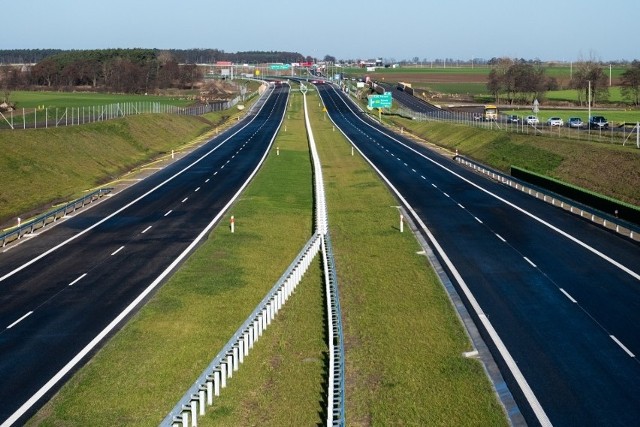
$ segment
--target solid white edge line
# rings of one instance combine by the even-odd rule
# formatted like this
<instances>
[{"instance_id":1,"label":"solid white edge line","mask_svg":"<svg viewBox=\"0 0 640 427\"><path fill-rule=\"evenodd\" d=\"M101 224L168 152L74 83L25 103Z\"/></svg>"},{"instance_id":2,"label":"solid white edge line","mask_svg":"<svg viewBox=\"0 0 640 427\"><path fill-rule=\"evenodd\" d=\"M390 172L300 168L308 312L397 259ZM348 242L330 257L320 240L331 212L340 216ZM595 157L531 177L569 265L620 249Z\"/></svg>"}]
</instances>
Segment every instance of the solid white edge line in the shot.
<instances>
[{"instance_id":1,"label":"solid white edge line","mask_svg":"<svg viewBox=\"0 0 640 427\"><path fill-rule=\"evenodd\" d=\"M72 286L78 282L86 276L87 276L87 273L84 273L69 284L68 286Z\"/></svg>"},{"instance_id":2,"label":"solid white edge line","mask_svg":"<svg viewBox=\"0 0 640 427\"><path fill-rule=\"evenodd\" d=\"M528 211L496 194L474 182L462 176L443 164L409 146L391 135L380 130L368 123L356 114L358 120L380 133L384 135L442 169L490 196L500 201L561 235L606 261L640 281L640 274L634 271L579 239L575 237ZM351 107L344 103L352 112Z\"/></svg>"},{"instance_id":3,"label":"solid white edge line","mask_svg":"<svg viewBox=\"0 0 640 427\"><path fill-rule=\"evenodd\" d=\"M610 338L631 357L634 358L636 358L635 357L634 353L633 353L613 335L610 335Z\"/></svg>"},{"instance_id":4,"label":"solid white edge line","mask_svg":"<svg viewBox=\"0 0 640 427\"><path fill-rule=\"evenodd\" d=\"M566 291L562 288L559 288L562 293L573 303L577 303L577 300L576 300Z\"/></svg>"},{"instance_id":5,"label":"solid white edge line","mask_svg":"<svg viewBox=\"0 0 640 427\"><path fill-rule=\"evenodd\" d=\"M33 264L62 247L90 231L114 217L146 197L156 191L200 162L227 142L233 137L247 127L254 121L258 114L255 114L253 118L214 147L185 167L134 200L100 220L94 224L43 253L10 272L0 278L0 282L3 281ZM264 105L257 112L261 111Z\"/></svg>"},{"instance_id":6,"label":"solid white edge line","mask_svg":"<svg viewBox=\"0 0 640 427\"><path fill-rule=\"evenodd\" d=\"M10 329L12 328L23 320L29 316L34 312L32 311L30 311L17 320L10 325L6 327L6 329Z\"/></svg>"},{"instance_id":7,"label":"solid white edge line","mask_svg":"<svg viewBox=\"0 0 640 427\"><path fill-rule=\"evenodd\" d=\"M158 286L164 279L198 244L209 232L235 201L253 178L266 158L276 137L284 119L284 112L278 127L257 166L245 182L220 212L205 228L187 248L130 304L69 362L15 412L6 420L0 426L1 427L6 427L10 426L29 410L32 406L69 372L90 352Z\"/></svg>"},{"instance_id":8,"label":"solid white edge line","mask_svg":"<svg viewBox=\"0 0 640 427\"><path fill-rule=\"evenodd\" d=\"M500 353L536 416L542 426L551 426L552 424L531 388L506 347L488 319L479 304L463 279L436 239L421 219L396 188L386 177L364 154L337 125L336 126L346 138L387 184L411 213L424 232L435 249L442 258L458 283L463 292Z\"/></svg>"}]
</instances>

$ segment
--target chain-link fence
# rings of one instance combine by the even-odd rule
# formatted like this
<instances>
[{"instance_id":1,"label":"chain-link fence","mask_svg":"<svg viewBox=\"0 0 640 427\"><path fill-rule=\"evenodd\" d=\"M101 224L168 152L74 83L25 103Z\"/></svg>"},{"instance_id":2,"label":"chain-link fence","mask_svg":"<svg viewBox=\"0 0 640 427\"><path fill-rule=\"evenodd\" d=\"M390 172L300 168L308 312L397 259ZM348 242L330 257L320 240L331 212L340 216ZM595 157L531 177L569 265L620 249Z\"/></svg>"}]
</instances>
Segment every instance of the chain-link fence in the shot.
<instances>
[{"instance_id":1,"label":"chain-link fence","mask_svg":"<svg viewBox=\"0 0 640 427\"><path fill-rule=\"evenodd\" d=\"M115 103L106 105L59 108L24 108L6 112L0 112L0 129L41 129L65 126L73 126L105 121L132 115L160 113L164 114L197 115L228 109L234 106L240 101L241 97L239 96L231 100L214 102L188 107L183 107L155 102L135 102Z\"/></svg>"}]
</instances>

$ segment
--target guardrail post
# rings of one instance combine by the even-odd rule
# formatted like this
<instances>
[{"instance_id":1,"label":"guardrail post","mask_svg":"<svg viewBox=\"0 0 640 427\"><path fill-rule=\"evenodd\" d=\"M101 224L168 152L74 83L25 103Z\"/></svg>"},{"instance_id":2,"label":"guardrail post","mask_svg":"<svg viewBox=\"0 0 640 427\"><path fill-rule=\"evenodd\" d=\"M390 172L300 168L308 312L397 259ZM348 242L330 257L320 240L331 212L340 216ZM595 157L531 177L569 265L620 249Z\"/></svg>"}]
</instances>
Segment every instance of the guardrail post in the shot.
<instances>
[{"instance_id":1,"label":"guardrail post","mask_svg":"<svg viewBox=\"0 0 640 427\"><path fill-rule=\"evenodd\" d=\"M197 427L197 403L198 395L193 395L191 398L190 406L190 410L191 426L193 427Z\"/></svg>"},{"instance_id":2,"label":"guardrail post","mask_svg":"<svg viewBox=\"0 0 640 427\"><path fill-rule=\"evenodd\" d=\"M221 377L220 384L221 388L226 388L226 382L227 374L226 369L227 371L227 366L226 361L224 362L222 362L220 366L220 379Z\"/></svg>"},{"instance_id":3,"label":"guardrail post","mask_svg":"<svg viewBox=\"0 0 640 427\"><path fill-rule=\"evenodd\" d=\"M207 397L207 403L210 407L213 403L213 398L214 390L213 392L214 386L214 376L208 375L206 379L207 379L206 383Z\"/></svg>"},{"instance_id":4,"label":"guardrail post","mask_svg":"<svg viewBox=\"0 0 640 427\"><path fill-rule=\"evenodd\" d=\"M217 371L214 371L213 379L214 391L214 396L220 396L221 382L221 373L219 370L215 370Z\"/></svg>"},{"instance_id":5,"label":"guardrail post","mask_svg":"<svg viewBox=\"0 0 640 427\"><path fill-rule=\"evenodd\" d=\"M190 415L189 417L190 411L190 407L189 405L185 405L184 407L183 405L182 416L182 426L185 427L189 427L189 421Z\"/></svg>"},{"instance_id":6,"label":"guardrail post","mask_svg":"<svg viewBox=\"0 0 640 427\"><path fill-rule=\"evenodd\" d=\"M205 385L201 385L199 391L198 395L199 415L201 416L205 415L205 400L207 388L206 383Z\"/></svg>"},{"instance_id":7,"label":"guardrail post","mask_svg":"<svg viewBox=\"0 0 640 427\"><path fill-rule=\"evenodd\" d=\"M234 372L238 371L239 367L239 349L237 345L235 345L232 350L232 356L233 370Z\"/></svg>"},{"instance_id":8,"label":"guardrail post","mask_svg":"<svg viewBox=\"0 0 640 427\"><path fill-rule=\"evenodd\" d=\"M234 369L233 356L233 352L232 354L231 352L227 354L227 376L228 378L232 378L232 373Z\"/></svg>"}]
</instances>

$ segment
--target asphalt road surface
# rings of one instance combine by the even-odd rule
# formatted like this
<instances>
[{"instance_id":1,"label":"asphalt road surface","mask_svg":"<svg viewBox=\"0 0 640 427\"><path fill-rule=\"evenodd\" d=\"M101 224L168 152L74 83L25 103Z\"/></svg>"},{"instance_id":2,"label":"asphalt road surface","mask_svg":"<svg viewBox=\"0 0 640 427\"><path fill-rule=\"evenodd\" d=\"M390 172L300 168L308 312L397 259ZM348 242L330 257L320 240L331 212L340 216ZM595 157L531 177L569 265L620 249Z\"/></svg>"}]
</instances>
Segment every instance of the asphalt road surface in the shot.
<instances>
[{"instance_id":1,"label":"asphalt road surface","mask_svg":"<svg viewBox=\"0 0 640 427\"><path fill-rule=\"evenodd\" d=\"M277 85L269 90L248 116L236 126L208 142L180 160L92 208L0 254L0 421L5 425L22 423L40 407L63 383L78 368L138 309L217 222L262 163L282 122L288 97L288 86Z\"/></svg>"},{"instance_id":2,"label":"asphalt road surface","mask_svg":"<svg viewBox=\"0 0 640 427\"><path fill-rule=\"evenodd\" d=\"M355 146L386 179L388 184L411 213L448 273L489 346L528 425L586 426L590 425L627 426L640 424L640 365L636 357L640 352L640 245L570 213L467 170L449 158L438 154L381 127L368 118L331 85L319 84L318 88L331 118Z\"/></svg>"}]
</instances>

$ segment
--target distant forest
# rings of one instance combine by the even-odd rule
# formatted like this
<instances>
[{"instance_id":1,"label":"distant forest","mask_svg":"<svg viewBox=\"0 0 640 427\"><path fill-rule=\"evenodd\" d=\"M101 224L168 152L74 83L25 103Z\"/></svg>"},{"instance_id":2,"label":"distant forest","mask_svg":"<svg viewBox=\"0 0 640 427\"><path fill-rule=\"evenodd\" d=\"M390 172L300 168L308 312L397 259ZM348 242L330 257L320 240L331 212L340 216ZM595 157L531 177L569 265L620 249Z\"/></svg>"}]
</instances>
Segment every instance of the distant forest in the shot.
<instances>
[{"instance_id":1,"label":"distant forest","mask_svg":"<svg viewBox=\"0 0 640 427\"><path fill-rule=\"evenodd\" d=\"M231 61L235 63L273 63L312 62L314 58L295 52L269 51L251 51L231 53L216 49L107 49L102 51L108 52L145 51L154 52L157 56L168 53L180 63L213 63L219 61ZM63 54L91 54L102 50L71 50L49 49L14 49L12 50L0 50L0 64L34 64L52 56Z\"/></svg>"},{"instance_id":2,"label":"distant forest","mask_svg":"<svg viewBox=\"0 0 640 427\"><path fill-rule=\"evenodd\" d=\"M114 92L133 93L147 93L158 89L177 88L193 88L196 83L202 79L202 71L196 64L230 61L237 63L285 63L311 61L314 59L294 52L269 52L257 51L230 53L214 49L162 50L152 49L56 50L52 49L18 49L14 50L0 50L0 85L3 100L7 101L11 90L29 89L36 87L60 90L70 89L81 86ZM30 67L21 67L13 64L36 64Z\"/></svg>"}]
</instances>

